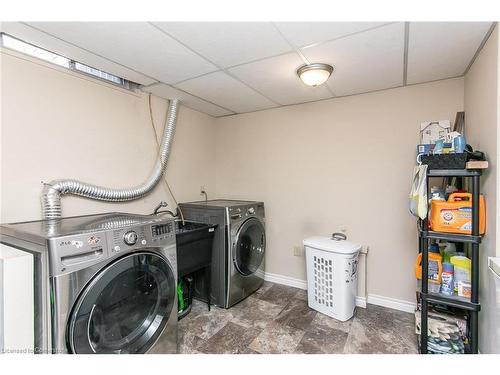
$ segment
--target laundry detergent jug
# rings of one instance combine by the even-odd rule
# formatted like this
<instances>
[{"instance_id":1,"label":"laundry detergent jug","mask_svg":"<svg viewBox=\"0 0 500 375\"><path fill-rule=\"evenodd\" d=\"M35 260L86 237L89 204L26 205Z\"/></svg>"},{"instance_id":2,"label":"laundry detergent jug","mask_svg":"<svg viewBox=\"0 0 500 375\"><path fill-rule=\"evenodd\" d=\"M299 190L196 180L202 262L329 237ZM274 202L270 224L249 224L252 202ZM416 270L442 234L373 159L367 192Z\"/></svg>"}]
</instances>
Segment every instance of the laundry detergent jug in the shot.
<instances>
[{"instance_id":1,"label":"laundry detergent jug","mask_svg":"<svg viewBox=\"0 0 500 375\"><path fill-rule=\"evenodd\" d=\"M442 272L442 258L439 252L437 244L432 244L429 246L428 261L428 279L429 283L434 284L437 288L438 293L441 282ZM422 280L422 252L417 257L415 264L415 275L417 279Z\"/></svg>"},{"instance_id":2,"label":"laundry detergent jug","mask_svg":"<svg viewBox=\"0 0 500 375\"><path fill-rule=\"evenodd\" d=\"M433 231L463 234L471 234L472 226L472 194L468 193L451 193L446 201L432 200L431 205L430 226ZM484 196L480 194L479 207L479 228L480 234L485 234L485 207Z\"/></svg>"}]
</instances>

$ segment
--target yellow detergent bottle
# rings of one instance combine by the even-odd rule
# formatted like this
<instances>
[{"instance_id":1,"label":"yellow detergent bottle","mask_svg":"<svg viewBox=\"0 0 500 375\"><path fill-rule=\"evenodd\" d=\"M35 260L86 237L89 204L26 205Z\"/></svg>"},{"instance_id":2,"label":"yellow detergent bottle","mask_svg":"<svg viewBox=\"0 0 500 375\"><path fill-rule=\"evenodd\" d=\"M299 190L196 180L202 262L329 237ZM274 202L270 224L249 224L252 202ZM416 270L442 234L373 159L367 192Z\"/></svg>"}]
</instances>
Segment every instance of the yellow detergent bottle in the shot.
<instances>
[{"instance_id":1,"label":"yellow detergent bottle","mask_svg":"<svg viewBox=\"0 0 500 375\"><path fill-rule=\"evenodd\" d=\"M464 256L452 256L450 259L451 264L453 264L454 268L454 287L455 293L458 293L458 286L459 282L471 282L471 260Z\"/></svg>"}]
</instances>

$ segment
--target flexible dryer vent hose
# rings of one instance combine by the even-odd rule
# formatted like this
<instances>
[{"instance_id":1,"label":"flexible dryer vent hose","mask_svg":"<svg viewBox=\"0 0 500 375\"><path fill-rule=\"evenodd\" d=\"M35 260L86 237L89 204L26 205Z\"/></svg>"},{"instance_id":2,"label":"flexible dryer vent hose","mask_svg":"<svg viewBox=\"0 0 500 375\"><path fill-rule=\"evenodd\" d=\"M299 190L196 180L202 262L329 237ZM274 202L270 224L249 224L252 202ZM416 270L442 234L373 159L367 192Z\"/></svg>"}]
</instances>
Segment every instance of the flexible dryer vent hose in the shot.
<instances>
[{"instance_id":1,"label":"flexible dryer vent hose","mask_svg":"<svg viewBox=\"0 0 500 375\"><path fill-rule=\"evenodd\" d=\"M60 218L62 213L61 206L61 196L67 194L79 195L86 198L105 201L116 202L127 201L140 198L148 194L156 185L160 180L166 168L172 142L174 135L179 103L178 99L172 99L169 104L169 109L158 157L153 170L148 179L142 185L127 189L116 189L98 186L89 184L75 180L56 180L44 185L41 198L43 219L49 219Z\"/></svg>"}]
</instances>

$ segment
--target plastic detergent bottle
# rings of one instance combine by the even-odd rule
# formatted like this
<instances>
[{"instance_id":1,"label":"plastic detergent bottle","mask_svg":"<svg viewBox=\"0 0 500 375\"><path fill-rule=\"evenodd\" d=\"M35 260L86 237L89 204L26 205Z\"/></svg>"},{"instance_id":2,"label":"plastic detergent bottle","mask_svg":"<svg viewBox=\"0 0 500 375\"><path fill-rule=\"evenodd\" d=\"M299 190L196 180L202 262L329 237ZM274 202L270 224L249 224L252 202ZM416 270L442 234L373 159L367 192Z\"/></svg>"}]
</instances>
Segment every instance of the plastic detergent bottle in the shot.
<instances>
[{"instance_id":1,"label":"plastic detergent bottle","mask_svg":"<svg viewBox=\"0 0 500 375\"><path fill-rule=\"evenodd\" d=\"M454 272L454 268L453 264L449 263L443 263L442 268L441 293L446 295L451 296L454 294L454 283L453 278Z\"/></svg>"},{"instance_id":2,"label":"plastic detergent bottle","mask_svg":"<svg viewBox=\"0 0 500 375\"><path fill-rule=\"evenodd\" d=\"M471 260L464 256L454 256L450 258L450 260L454 267L454 291L458 294L458 283L462 281L463 282L471 282Z\"/></svg>"},{"instance_id":3,"label":"plastic detergent bottle","mask_svg":"<svg viewBox=\"0 0 500 375\"><path fill-rule=\"evenodd\" d=\"M439 252L439 248L437 244L432 244L429 246L428 261L428 271L429 291L432 292L438 293L440 289L442 272L442 258ZM420 253L417 258L415 266L415 274L417 279L422 279L422 268L421 264L422 258L422 253Z\"/></svg>"},{"instance_id":4,"label":"plastic detergent bottle","mask_svg":"<svg viewBox=\"0 0 500 375\"><path fill-rule=\"evenodd\" d=\"M432 199L429 219L429 223L432 230L440 232L466 234L471 234L472 226L472 194L456 192L450 194L447 201L443 201ZM484 235L486 226L485 201L484 196L480 194L479 201L479 233Z\"/></svg>"},{"instance_id":5,"label":"plastic detergent bottle","mask_svg":"<svg viewBox=\"0 0 500 375\"><path fill-rule=\"evenodd\" d=\"M430 203L434 200L441 201L445 201L445 193L440 187L434 186L432 187L431 188L431 195L428 200L429 203L428 208L428 218L432 217L431 214L432 204Z\"/></svg>"}]
</instances>

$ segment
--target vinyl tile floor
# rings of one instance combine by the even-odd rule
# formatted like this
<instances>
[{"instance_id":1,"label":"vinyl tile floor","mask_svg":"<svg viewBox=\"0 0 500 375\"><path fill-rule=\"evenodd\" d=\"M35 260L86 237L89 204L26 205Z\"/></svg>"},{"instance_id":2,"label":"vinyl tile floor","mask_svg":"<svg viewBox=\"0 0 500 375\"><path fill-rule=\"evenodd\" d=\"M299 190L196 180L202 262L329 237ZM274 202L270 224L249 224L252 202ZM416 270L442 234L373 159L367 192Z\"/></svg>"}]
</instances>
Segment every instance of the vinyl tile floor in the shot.
<instances>
[{"instance_id":1,"label":"vinyl tile floor","mask_svg":"<svg viewBox=\"0 0 500 375\"><path fill-rule=\"evenodd\" d=\"M307 304L307 296L305 291L287 286L265 282L262 288L252 295L229 309L213 307L209 313L205 303L194 300L192 311L179 322L179 352L184 354L203 353L232 354L311 353L315 354L394 353L417 354L417 347L413 314L368 304L367 309L357 308L353 318L345 322L340 322L309 308Z\"/></svg>"}]
</instances>

